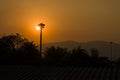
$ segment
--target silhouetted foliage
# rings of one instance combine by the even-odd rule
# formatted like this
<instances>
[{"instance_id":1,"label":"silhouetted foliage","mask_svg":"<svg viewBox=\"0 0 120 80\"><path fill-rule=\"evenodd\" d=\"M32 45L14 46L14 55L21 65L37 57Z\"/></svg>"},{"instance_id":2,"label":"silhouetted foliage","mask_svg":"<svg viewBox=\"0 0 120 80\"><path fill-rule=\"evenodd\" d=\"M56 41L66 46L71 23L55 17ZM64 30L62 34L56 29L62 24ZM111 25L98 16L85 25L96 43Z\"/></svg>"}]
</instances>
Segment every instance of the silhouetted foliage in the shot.
<instances>
[{"instance_id":1,"label":"silhouetted foliage","mask_svg":"<svg viewBox=\"0 0 120 80\"><path fill-rule=\"evenodd\" d=\"M99 52L96 48L92 48L90 49L91 53L91 65L97 65L101 66L99 65L103 66L111 62L108 60L108 57L101 57L99 56Z\"/></svg>"},{"instance_id":2,"label":"silhouetted foliage","mask_svg":"<svg viewBox=\"0 0 120 80\"><path fill-rule=\"evenodd\" d=\"M120 56L116 61L118 67L120 67Z\"/></svg>"},{"instance_id":3,"label":"silhouetted foliage","mask_svg":"<svg viewBox=\"0 0 120 80\"><path fill-rule=\"evenodd\" d=\"M86 50L82 49L79 47L78 48L74 48L72 51L70 59L71 59L71 63L74 64L81 65L82 63L82 65L90 63L89 62L89 60L90 58Z\"/></svg>"},{"instance_id":4,"label":"silhouetted foliage","mask_svg":"<svg viewBox=\"0 0 120 80\"><path fill-rule=\"evenodd\" d=\"M71 50L65 49L67 48L55 47L53 46L45 49L44 54L44 58L41 58L40 54L39 53L38 46L32 42L29 41L21 35L19 34L11 34L13 35L4 36L0 38L0 64L33 64L31 65L39 64L43 64L43 62L48 65L76 65L74 66L78 65L82 66L83 65L95 65L99 66L109 64L107 63L111 63L110 62L107 57L100 57L98 53L98 50L94 48L91 49L91 56L89 56L87 51L84 49L83 49L80 47L75 48ZM119 60L118 63L119 65Z\"/></svg>"},{"instance_id":5,"label":"silhouetted foliage","mask_svg":"<svg viewBox=\"0 0 120 80\"><path fill-rule=\"evenodd\" d=\"M91 57L93 58L97 58L95 59L99 58L99 53L97 49L96 48L92 48L90 49L91 53Z\"/></svg>"},{"instance_id":6,"label":"silhouetted foliage","mask_svg":"<svg viewBox=\"0 0 120 80\"><path fill-rule=\"evenodd\" d=\"M66 56L68 52L66 48L55 47L53 46L49 48L46 48L44 55L45 53L45 59L46 63L51 64L62 64L65 60Z\"/></svg>"},{"instance_id":7,"label":"silhouetted foliage","mask_svg":"<svg viewBox=\"0 0 120 80\"><path fill-rule=\"evenodd\" d=\"M5 53L3 52L10 54L11 53L16 49L20 47L23 43L27 41L27 39L23 38L21 35L17 34L13 35L3 36L0 40L0 47L1 51L0 49L1 53Z\"/></svg>"},{"instance_id":8,"label":"silhouetted foliage","mask_svg":"<svg viewBox=\"0 0 120 80\"><path fill-rule=\"evenodd\" d=\"M96 48L92 48L90 49L91 55L91 63L93 64L97 64L99 60L99 54L97 49Z\"/></svg>"},{"instance_id":9,"label":"silhouetted foliage","mask_svg":"<svg viewBox=\"0 0 120 80\"><path fill-rule=\"evenodd\" d=\"M81 48L81 47L74 48L73 50L69 51L68 50L64 48L57 47L51 46L53 47L46 48L45 53L44 52L45 56L45 57L44 59L46 64L53 65L72 65L77 66L75 65L79 66L77 65L82 66L87 66L85 65L89 66L87 65L98 66L103 66L107 64L108 62L109 64L109 61L107 57L99 57L98 52L98 50L96 49L91 49L91 54L93 55L89 56L87 51L86 50Z\"/></svg>"},{"instance_id":10,"label":"silhouetted foliage","mask_svg":"<svg viewBox=\"0 0 120 80\"><path fill-rule=\"evenodd\" d=\"M19 63L24 64L38 64L38 63L40 59L39 51L38 50L36 45L32 42L28 42L30 41L26 42L20 47L20 48L16 50L16 52L14 56L15 60L19 61Z\"/></svg>"},{"instance_id":11,"label":"silhouetted foliage","mask_svg":"<svg viewBox=\"0 0 120 80\"><path fill-rule=\"evenodd\" d=\"M38 54L39 52L36 45L32 42L30 42L25 38L22 36L18 34L13 35L12 33L12 35L4 36L1 38L0 39L0 60L2 65L2 63L5 64L3 63L7 64L5 63L10 64L31 64L36 63L40 60L38 60L39 55Z\"/></svg>"}]
</instances>

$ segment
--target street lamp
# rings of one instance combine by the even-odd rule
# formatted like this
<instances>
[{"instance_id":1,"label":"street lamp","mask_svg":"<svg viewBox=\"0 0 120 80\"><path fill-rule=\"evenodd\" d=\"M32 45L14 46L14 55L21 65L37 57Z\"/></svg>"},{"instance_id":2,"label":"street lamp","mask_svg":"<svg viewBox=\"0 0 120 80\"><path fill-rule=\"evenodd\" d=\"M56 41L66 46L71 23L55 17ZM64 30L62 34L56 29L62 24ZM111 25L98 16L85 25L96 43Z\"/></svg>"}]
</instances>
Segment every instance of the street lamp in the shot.
<instances>
[{"instance_id":1,"label":"street lamp","mask_svg":"<svg viewBox=\"0 0 120 80\"><path fill-rule=\"evenodd\" d=\"M111 53L110 51L111 55L110 53L111 60L112 62L113 57L112 52L113 54L113 42L110 42Z\"/></svg>"},{"instance_id":2,"label":"street lamp","mask_svg":"<svg viewBox=\"0 0 120 80\"><path fill-rule=\"evenodd\" d=\"M41 23L37 25L36 30L40 30L40 55L42 58L42 31L45 26L45 24Z\"/></svg>"}]
</instances>

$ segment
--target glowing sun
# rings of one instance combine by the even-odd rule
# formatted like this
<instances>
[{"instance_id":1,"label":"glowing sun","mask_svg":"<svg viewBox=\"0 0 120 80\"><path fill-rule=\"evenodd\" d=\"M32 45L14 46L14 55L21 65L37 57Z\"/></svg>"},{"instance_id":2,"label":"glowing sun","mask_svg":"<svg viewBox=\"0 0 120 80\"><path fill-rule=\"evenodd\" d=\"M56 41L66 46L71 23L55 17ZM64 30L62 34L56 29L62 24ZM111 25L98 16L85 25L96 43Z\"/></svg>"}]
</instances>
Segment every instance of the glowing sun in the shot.
<instances>
[{"instance_id":1,"label":"glowing sun","mask_svg":"<svg viewBox=\"0 0 120 80\"><path fill-rule=\"evenodd\" d=\"M40 27L38 26L36 26L36 30L39 31L40 29Z\"/></svg>"}]
</instances>

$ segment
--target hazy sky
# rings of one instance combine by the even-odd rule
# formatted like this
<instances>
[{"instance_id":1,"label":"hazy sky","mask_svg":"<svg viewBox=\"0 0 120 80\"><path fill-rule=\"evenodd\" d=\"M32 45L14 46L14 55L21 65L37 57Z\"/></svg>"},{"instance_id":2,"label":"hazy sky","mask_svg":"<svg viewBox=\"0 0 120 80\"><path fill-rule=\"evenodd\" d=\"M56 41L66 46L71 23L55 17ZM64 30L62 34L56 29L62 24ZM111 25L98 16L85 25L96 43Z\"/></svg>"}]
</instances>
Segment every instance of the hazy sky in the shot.
<instances>
[{"instance_id":1,"label":"hazy sky","mask_svg":"<svg viewBox=\"0 0 120 80\"><path fill-rule=\"evenodd\" d=\"M72 40L83 42L87 41L98 40L112 41L119 42L120 44L120 35L119 37L120 31L120 0L0 0L0 35L3 35L17 32L23 35L29 39L36 42L39 42L39 32L35 30L35 26L41 22L45 23L46 24L46 28L43 31L43 41L44 43L49 42L59 41Z\"/></svg>"}]
</instances>

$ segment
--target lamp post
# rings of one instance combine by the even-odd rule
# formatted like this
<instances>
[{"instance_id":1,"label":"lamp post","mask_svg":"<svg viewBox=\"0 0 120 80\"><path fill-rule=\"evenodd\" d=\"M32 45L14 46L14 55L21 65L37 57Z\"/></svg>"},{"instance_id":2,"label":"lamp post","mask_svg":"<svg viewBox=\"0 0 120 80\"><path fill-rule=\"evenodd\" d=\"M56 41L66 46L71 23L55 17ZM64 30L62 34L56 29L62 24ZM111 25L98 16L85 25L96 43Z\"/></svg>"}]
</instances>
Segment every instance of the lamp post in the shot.
<instances>
[{"instance_id":1,"label":"lamp post","mask_svg":"<svg viewBox=\"0 0 120 80\"><path fill-rule=\"evenodd\" d=\"M113 42L110 42L111 50L110 54L111 53L110 55L111 59L112 62L113 54L112 56L113 48Z\"/></svg>"},{"instance_id":2,"label":"lamp post","mask_svg":"<svg viewBox=\"0 0 120 80\"><path fill-rule=\"evenodd\" d=\"M40 55L42 58L42 31L45 26L45 24L41 23L36 26L39 28L40 32Z\"/></svg>"}]
</instances>

